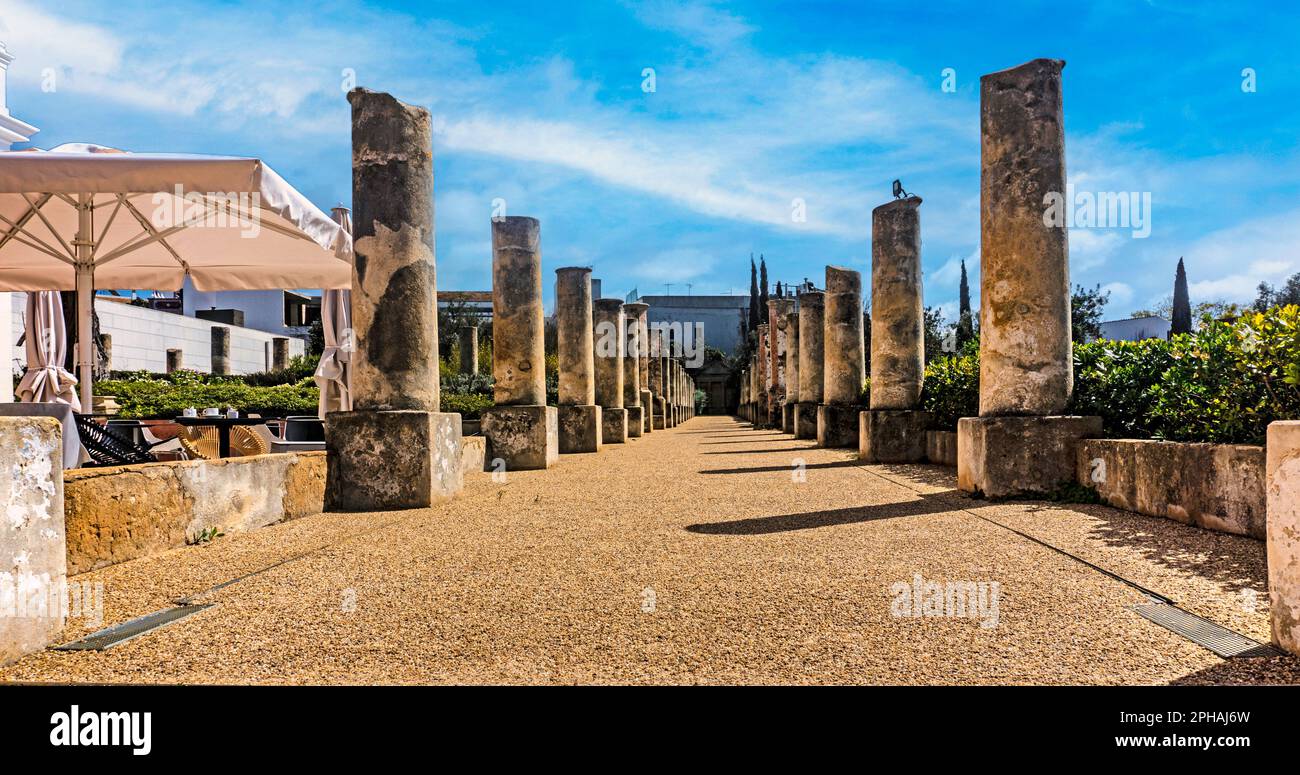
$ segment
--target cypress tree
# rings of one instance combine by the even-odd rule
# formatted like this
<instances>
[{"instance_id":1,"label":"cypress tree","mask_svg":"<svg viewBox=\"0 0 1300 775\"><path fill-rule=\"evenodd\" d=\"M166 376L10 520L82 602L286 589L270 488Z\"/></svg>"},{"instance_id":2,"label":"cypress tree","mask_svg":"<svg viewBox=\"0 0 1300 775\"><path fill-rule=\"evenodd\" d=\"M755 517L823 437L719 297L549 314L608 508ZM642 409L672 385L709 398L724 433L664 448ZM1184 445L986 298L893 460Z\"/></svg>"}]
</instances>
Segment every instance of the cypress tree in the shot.
<instances>
[{"instance_id":1,"label":"cypress tree","mask_svg":"<svg viewBox=\"0 0 1300 775\"><path fill-rule=\"evenodd\" d=\"M769 299L767 270L763 256L760 253L760 264L759 293L760 307L759 311L760 323L768 323L768 312L767 303Z\"/></svg>"},{"instance_id":2,"label":"cypress tree","mask_svg":"<svg viewBox=\"0 0 1300 775\"><path fill-rule=\"evenodd\" d=\"M957 329L957 346L962 346L973 338L973 322L970 298L970 292L966 267L962 258L959 291L959 319Z\"/></svg>"},{"instance_id":3,"label":"cypress tree","mask_svg":"<svg viewBox=\"0 0 1300 775\"><path fill-rule=\"evenodd\" d=\"M1182 257L1180 257L1177 267L1173 294L1172 319L1171 333L1175 334L1184 333L1190 333L1192 328L1192 315L1186 274Z\"/></svg>"},{"instance_id":4,"label":"cypress tree","mask_svg":"<svg viewBox=\"0 0 1300 775\"><path fill-rule=\"evenodd\" d=\"M757 268L755 264L751 252L751 273L750 296L748 315L748 325L747 332L752 332L756 330L760 320L758 305L759 294L758 289L758 281Z\"/></svg>"}]
</instances>

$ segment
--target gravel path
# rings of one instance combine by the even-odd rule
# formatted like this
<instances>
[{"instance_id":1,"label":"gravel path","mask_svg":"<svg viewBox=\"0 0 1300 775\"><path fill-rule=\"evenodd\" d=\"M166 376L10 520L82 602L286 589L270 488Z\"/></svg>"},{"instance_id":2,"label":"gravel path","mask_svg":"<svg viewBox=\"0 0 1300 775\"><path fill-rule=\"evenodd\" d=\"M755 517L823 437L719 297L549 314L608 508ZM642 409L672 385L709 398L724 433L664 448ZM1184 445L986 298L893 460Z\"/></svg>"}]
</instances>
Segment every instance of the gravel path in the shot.
<instances>
[{"instance_id":1,"label":"gravel path","mask_svg":"<svg viewBox=\"0 0 1300 775\"><path fill-rule=\"evenodd\" d=\"M589 456L567 456L551 471L513 473L504 485L474 474L463 496L440 508L379 514L318 515L78 576L106 586L106 625L164 607L191 594L215 607L105 652L44 652L0 670L0 680L204 683L1035 683L1300 682L1300 665L1293 657L1227 661L1139 617L1127 607L1145 600L1134 588L1007 529L1011 527L1172 598L1188 609L1259 640L1268 640L1263 544L1096 506L981 502L956 493L954 471L933 466L859 466L849 451L821 450L773 431L754 431L730 418L704 417ZM897 583L911 587L918 573L923 581L980 583L998 585L997 607L972 616L895 616ZM261 568L265 570L215 592L202 591ZM68 640L87 629L73 624Z\"/></svg>"}]
</instances>

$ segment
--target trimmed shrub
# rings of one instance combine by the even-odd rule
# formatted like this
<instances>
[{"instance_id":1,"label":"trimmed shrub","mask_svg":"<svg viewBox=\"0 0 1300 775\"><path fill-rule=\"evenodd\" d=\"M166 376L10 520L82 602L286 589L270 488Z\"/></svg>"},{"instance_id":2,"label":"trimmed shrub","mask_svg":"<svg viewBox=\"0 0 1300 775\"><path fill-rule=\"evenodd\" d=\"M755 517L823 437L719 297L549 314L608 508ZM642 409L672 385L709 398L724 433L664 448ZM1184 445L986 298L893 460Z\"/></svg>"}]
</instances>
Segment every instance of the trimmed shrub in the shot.
<instances>
[{"instance_id":1,"label":"trimmed shrub","mask_svg":"<svg viewBox=\"0 0 1300 775\"><path fill-rule=\"evenodd\" d=\"M472 393L462 394L443 392L441 396L441 411L461 414L463 420L471 420L480 419L483 411L494 406L494 401L490 395Z\"/></svg>"}]
</instances>

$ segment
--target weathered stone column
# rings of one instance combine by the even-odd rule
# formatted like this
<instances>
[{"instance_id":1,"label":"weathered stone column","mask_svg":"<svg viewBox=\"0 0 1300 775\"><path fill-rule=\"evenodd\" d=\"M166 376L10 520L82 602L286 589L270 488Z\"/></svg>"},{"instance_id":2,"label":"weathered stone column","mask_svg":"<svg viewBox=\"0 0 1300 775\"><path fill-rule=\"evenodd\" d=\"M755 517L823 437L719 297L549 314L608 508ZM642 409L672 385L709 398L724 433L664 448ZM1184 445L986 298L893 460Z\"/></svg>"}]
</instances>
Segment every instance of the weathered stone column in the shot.
<instances>
[{"instance_id":1,"label":"weathered stone column","mask_svg":"<svg viewBox=\"0 0 1300 775\"><path fill-rule=\"evenodd\" d=\"M595 351L595 385L596 401L602 408L602 440L604 444L625 443L628 437L627 422L627 412L624 406L623 369L626 340L623 304L619 299L597 299L594 304L593 327Z\"/></svg>"},{"instance_id":2,"label":"weathered stone column","mask_svg":"<svg viewBox=\"0 0 1300 775\"><path fill-rule=\"evenodd\" d=\"M640 385L640 391L641 405L643 409L643 433L651 433L654 428L654 396L649 375L650 354L652 347L649 331L648 318L649 305L644 305L637 315L637 339L640 346L638 354L638 377Z\"/></svg>"},{"instance_id":3,"label":"weathered stone column","mask_svg":"<svg viewBox=\"0 0 1300 775\"><path fill-rule=\"evenodd\" d=\"M352 411L330 413L326 428L327 472L325 507L329 510L366 511L425 507L458 493L463 485L460 450L460 416L440 411L435 257L434 253L432 141L429 112L404 104L389 95L357 88L347 95L352 109L354 260L351 291L352 326L358 347L352 354Z\"/></svg>"},{"instance_id":4,"label":"weathered stone column","mask_svg":"<svg viewBox=\"0 0 1300 775\"><path fill-rule=\"evenodd\" d=\"M593 304L590 276L592 270L583 266L557 269L556 307L559 377L558 401L559 451L564 454L598 452L601 446L601 407L595 402L595 366L592 322Z\"/></svg>"},{"instance_id":5,"label":"weathered stone column","mask_svg":"<svg viewBox=\"0 0 1300 775\"><path fill-rule=\"evenodd\" d=\"M541 269L540 225L537 219L519 215L492 218L493 272L493 365L495 406L484 414L482 427L489 444L488 457L491 461L502 460L507 470L546 469L559 457L558 414L556 408L546 406L544 334Z\"/></svg>"},{"instance_id":6,"label":"weathered stone column","mask_svg":"<svg viewBox=\"0 0 1300 775\"><path fill-rule=\"evenodd\" d=\"M863 327L861 277L857 271L829 265L826 269L826 288L824 300L824 332L823 401L818 410L818 446L856 448L859 443L859 400L865 376L865 360L863 350Z\"/></svg>"},{"instance_id":7,"label":"weathered stone column","mask_svg":"<svg viewBox=\"0 0 1300 775\"><path fill-rule=\"evenodd\" d=\"M165 367L166 373L171 373L184 368L183 363L183 351L178 348L172 348L166 350L166 365Z\"/></svg>"},{"instance_id":8,"label":"weathered stone column","mask_svg":"<svg viewBox=\"0 0 1300 775\"><path fill-rule=\"evenodd\" d=\"M1058 208L1073 206L1064 200L1066 180L1061 80L1062 60L1041 59L981 77L981 245L980 418L962 418L958 424L958 487L993 498L1028 492L1049 492L1074 478L1078 440L1101 433L1101 419L1096 417L1052 417L1066 408L1072 389L1072 364L1067 230Z\"/></svg>"},{"instance_id":9,"label":"weathered stone column","mask_svg":"<svg viewBox=\"0 0 1300 775\"><path fill-rule=\"evenodd\" d=\"M64 508L64 460L61 422L54 417L0 417L0 448L5 450L4 464L0 466L0 490L6 495L6 520L0 531L0 571L7 610L0 609L0 665L7 664L29 653L41 651L55 641L66 622L63 591L66 580L67 554Z\"/></svg>"},{"instance_id":10,"label":"weathered stone column","mask_svg":"<svg viewBox=\"0 0 1300 775\"><path fill-rule=\"evenodd\" d=\"M289 364L289 341L287 337L272 337L272 369L278 371L287 369Z\"/></svg>"},{"instance_id":11,"label":"weathered stone column","mask_svg":"<svg viewBox=\"0 0 1300 775\"><path fill-rule=\"evenodd\" d=\"M759 324L757 330L756 372L757 372L755 401L757 409L756 427L765 428L769 426L768 396L770 388L771 357L770 352L770 324Z\"/></svg>"},{"instance_id":12,"label":"weathered stone column","mask_svg":"<svg viewBox=\"0 0 1300 775\"><path fill-rule=\"evenodd\" d=\"M1266 444L1266 547L1269 585L1272 643L1293 654L1300 655L1300 421L1278 421L1268 425Z\"/></svg>"},{"instance_id":13,"label":"weathered stone column","mask_svg":"<svg viewBox=\"0 0 1300 775\"><path fill-rule=\"evenodd\" d=\"M873 212L872 263L871 383L869 409L860 413L859 457L868 463L918 462L926 458L926 432L932 424L932 415L919 409L924 372L924 319L921 262L920 197L911 196L877 207Z\"/></svg>"},{"instance_id":14,"label":"weathered stone column","mask_svg":"<svg viewBox=\"0 0 1300 775\"><path fill-rule=\"evenodd\" d=\"M795 424L796 408L799 401L799 359L800 339L799 312L788 312L787 316L786 383L786 391L785 402L783 406L783 432L793 435L796 431Z\"/></svg>"},{"instance_id":15,"label":"weathered stone column","mask_svg":"<svg viewBox=\"0 0 1300 775\"><path fill-rule=\"evenodd\" d=\"M781 431L784 427L783 417L786 389L786 364L789 332L788 327L788 315L794 309L794 299L779 297L768 300L769 342L769 362L768 407L773 427Z\"/></svg>"},{"instance_id":16,"label":"weathered stone column","mask_svg":"<svg viewBox=\"0 0 1300 775\"><path fill-rule=\"evenodd\" d=\"M756 331L756 345L755 352L750 356L749 369L749 395L750 415L749 419L752 427L756 428L760 427L759 406L759 397L762 391L761 382L760 354L762 350L761 326Z\"/></svg>"},{"instance_id":17,"label":"weathered stone column","mask_svg":"<svg viewBox=\"0 0 1300 775\"><path fill-rule=\"evenodd\" d=\"M104 371L110 374L113 370L113 339L111 334L106 333L102 333L99 338L105 357Z\"/></svg>"},{"instance_id":18,"label":"weathered stone column","mask_svg":"<svg viewBox=\"0 0 1300 775\"><path fill-rule=\"evenodd\" d=\"M460 374L477 375L479 370L478 326L459 326L458 331L459 368Z\"/></svg>"},{"instance_id":19,"label":"weathered stone column","mask_svg":"<svg viewBox=\"0 0 1300 775\"><path fill-rule=\"evenodd\" d=\"M223 326L212 326L210 330L211 353L210 358L210 373L216 375L227 375L231 373L230 350L230 328Z\"/></svg>"},{"instance_id":20,"label":"weathered stone column","mask_svg":"<svg viewBox=\"0 0 1300 775\"><path fill-rule=\"evenodd\" d=\"M640 365L645 341L641 336L640 322L648 309L648 304L636 302L624 304L623 310L625 326L625 349L623 369L624 406L628 414L627 424L629 437L638 438L644 434L645 413L649 408L642 405L642 387Z\"/></svg>"}]
</instances>

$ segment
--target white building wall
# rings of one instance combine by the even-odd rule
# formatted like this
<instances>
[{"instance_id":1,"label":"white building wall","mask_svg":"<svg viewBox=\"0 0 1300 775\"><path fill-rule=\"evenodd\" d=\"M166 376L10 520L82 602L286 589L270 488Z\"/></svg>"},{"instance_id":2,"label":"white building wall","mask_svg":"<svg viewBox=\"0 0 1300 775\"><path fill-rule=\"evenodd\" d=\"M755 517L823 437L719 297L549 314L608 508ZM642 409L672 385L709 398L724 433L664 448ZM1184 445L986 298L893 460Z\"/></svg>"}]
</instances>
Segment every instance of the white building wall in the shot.
<instances>
[{"instance_id":1,"label":"white building wall","mask_svg":"<svg viewBox=\"0 0 1300 775\"><path fill-rule=\"evenodd\" d=\"M205 372L211 369L211 328L222 324L98 298L96 304L101 332L112 336L113 366L114 370L145 370L162 373L166 370L166 350L179 347L183 352L184 368ZM278 334L230 325L231 332L231 371L237 374L265 371L271 366L271 342ZM14 294L9 317L13 327L10 343L18 338L24 327L25 294ZM305 354L305 341L289 337L289 352L291 357ZM25 366L25 353L17 348L12 356L20 366Z\"/></svg>"}]
</instances>

